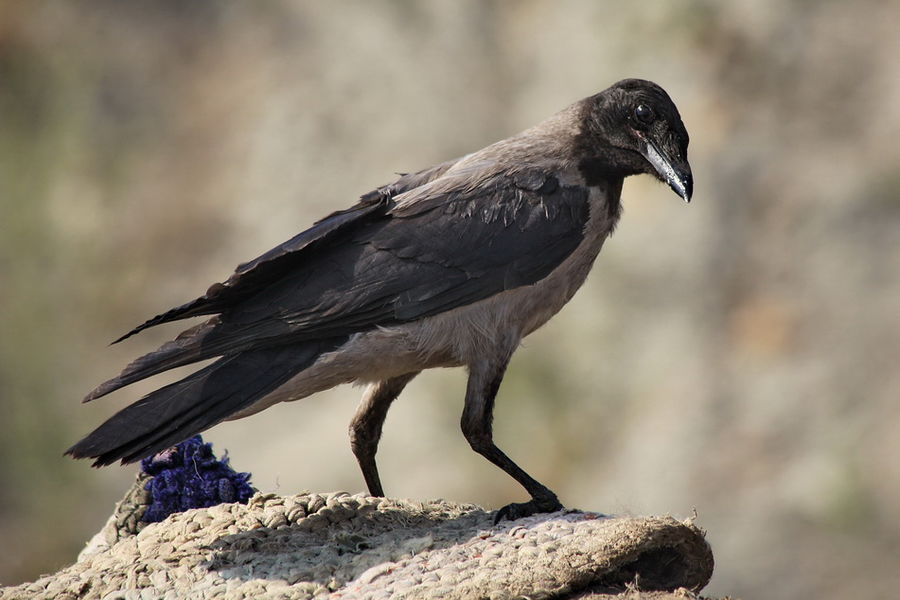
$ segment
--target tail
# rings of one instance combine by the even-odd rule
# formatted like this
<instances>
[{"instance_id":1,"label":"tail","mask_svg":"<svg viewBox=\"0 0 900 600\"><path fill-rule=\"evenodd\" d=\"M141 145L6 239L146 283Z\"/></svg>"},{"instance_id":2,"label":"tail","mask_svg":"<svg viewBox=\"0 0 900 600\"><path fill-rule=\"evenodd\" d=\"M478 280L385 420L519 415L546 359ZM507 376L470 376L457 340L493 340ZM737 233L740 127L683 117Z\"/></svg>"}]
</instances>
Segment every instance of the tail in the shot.
<instances>
[{"instance_id":1,"label":"tail","mask_svg":"<svg viewBox=\"0 0 900 600\"><path fill-rule=\"evenodd\" d=\"M153 392L114 415L90 434L67 450L66 454L76 458L93 458L95 467L108 465L120 459L123 464L135 462L159 452L209 428L260 399L312 364L323 353L336 349L347 338L340 338L253 350L227 356L181 380Z\"/></svg>"},{"instance_id":2,"label":"tail","mask_svg":"<svg viewBox=\"0 0 900 600\"><path fill-rule=\"evenodd\" d=\"M196 326L184 331L173 340L165 343L156 350L140 357L128 364L119 375L101 384L86 396L82 402L88 402L103 396L130 384L174 368L195 363L214 357L243 355L264 344L280 334L284 334L287 326L279 320L273 320L263 323L253 323L251 327L224 327L218 315Z\"/></svg>"}]
</instances>

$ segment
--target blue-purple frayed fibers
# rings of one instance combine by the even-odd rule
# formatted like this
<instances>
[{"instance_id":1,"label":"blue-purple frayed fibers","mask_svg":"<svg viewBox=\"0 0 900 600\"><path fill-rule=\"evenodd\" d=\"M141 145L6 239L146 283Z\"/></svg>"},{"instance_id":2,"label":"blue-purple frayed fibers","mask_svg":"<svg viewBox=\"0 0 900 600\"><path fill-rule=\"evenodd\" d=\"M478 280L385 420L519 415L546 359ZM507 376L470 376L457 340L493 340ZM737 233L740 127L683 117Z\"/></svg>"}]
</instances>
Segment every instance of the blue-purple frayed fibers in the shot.
<instances>
[{"instance_id":1,"label":"blue-purple frayed fibers","mask_svg":"<svg viewBox=\"0 0 900 600\"><path fill-rule=\"evenodd\" d=\"M229 466L227 456L217 460L212 451L212 444L203 442L202 437L197 435L171 448L143 460L141 464L143 472L152 477L145 486L150 495L150 503L141 520L148 523L161 521L171 514L194 508L208 507L223 503L237 502L246 503L255 491L249 483L250 473L237 473Z\"/></svg>"}]
</instances>

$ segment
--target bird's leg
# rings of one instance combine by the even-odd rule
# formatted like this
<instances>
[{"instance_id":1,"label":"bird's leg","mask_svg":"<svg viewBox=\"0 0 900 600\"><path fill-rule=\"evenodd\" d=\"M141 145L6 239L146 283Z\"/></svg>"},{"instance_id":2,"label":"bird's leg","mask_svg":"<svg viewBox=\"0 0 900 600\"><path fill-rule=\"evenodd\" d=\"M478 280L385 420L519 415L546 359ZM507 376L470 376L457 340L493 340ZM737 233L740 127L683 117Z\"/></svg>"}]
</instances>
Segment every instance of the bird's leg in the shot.
<instances>
[{"instance_id":1,"label":"bird's leg","mask_svg":"<svg viewBox=\"0 0 900 600\"><path fill-rule=\"evenodd\" d=\"M508 362L508 357L501 362L487 362L483 364L470 365L465 404L461 422L462 430L471 447L477 452L505 471L523 486L533 498L528 502L510 504L500 509L495 516L494 523L506 518L513 520L541 512L552 512L563 508L556 495L550 490L525 472L494 444L492 437L492 422L494 402Z\"/></svg>"},{"instance_id":2,"label":"bird's leg","mask_svg":"<svg viewBox=\"0 0 900 600\"><path fill-rule=\"evenodd\" d=\"M356 457L371 495L380 497L384 495L377 468L375 457L383 426L390 405L399 395L407 383L419 373L414 372L372 384L368 387L350 424L349 430L352 451Z\"/></svg>"}]
</instances>

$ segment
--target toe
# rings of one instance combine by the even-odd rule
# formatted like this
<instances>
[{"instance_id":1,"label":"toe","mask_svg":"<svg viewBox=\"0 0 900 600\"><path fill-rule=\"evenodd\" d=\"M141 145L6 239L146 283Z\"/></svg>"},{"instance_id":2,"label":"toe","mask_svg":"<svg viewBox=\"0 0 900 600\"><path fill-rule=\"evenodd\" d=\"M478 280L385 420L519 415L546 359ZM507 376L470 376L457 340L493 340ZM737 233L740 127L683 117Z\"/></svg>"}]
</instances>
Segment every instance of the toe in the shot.
<instances>
[{"instance_id":1,"label":"toe","mask_svg":"<svg viewBox=\"0 0 900 600\"><path fill-rule=\"evenodd\" d=\"M528 502L520 503L512 503L498 510L494 518L494 525L503 520L515 520L540 513L554 512L563 509L562 505L555 496L544 498L534 498Z\"/></svg>"}]
</instances>

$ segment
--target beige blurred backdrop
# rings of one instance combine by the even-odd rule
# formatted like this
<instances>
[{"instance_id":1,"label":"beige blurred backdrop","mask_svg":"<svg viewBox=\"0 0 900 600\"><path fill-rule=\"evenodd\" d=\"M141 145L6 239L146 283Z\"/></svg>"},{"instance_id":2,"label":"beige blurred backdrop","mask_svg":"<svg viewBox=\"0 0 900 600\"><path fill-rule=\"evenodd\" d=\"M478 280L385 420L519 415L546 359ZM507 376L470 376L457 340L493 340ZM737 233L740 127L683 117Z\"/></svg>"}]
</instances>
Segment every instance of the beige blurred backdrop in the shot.
<instances>
[{"instance_id":1,"label":"beige blurred backdrop","mask_svg":"<svg viewBox=\"0 0 900 600\"><path fill-rule=\"evenodd\" d=\"M611 513L699 515L717 557L716 573L708 593L770 598L894 597L900 582L900 108L900 3L877 1L549 1L335 2L178 0L49 2L0 1L0 410L0 583L13 584L69 564L132 480L136 467L96 469L61 456L64 449L107 416L170 378L157 378L85 406L83 393L181 329L171 324L109 348L108 342L153 314L193 298L248 260L394 176L471 151L512 134L626 76L653 79L671 92L690 132L696 196L690 206L647 177L627 180L622 221L576 300L518 351L499 396L495 424L497 443L570 506ZM453 370L423 374L405 391L388 418L379 457L386 490L394 496L476 502L492 509L525 496L516 483L469 449L458 428L466 374ZM210 430L205 436L263 491L364 491L345 431L361 390L348 386Z\"/></svg>"}]
</instances>

